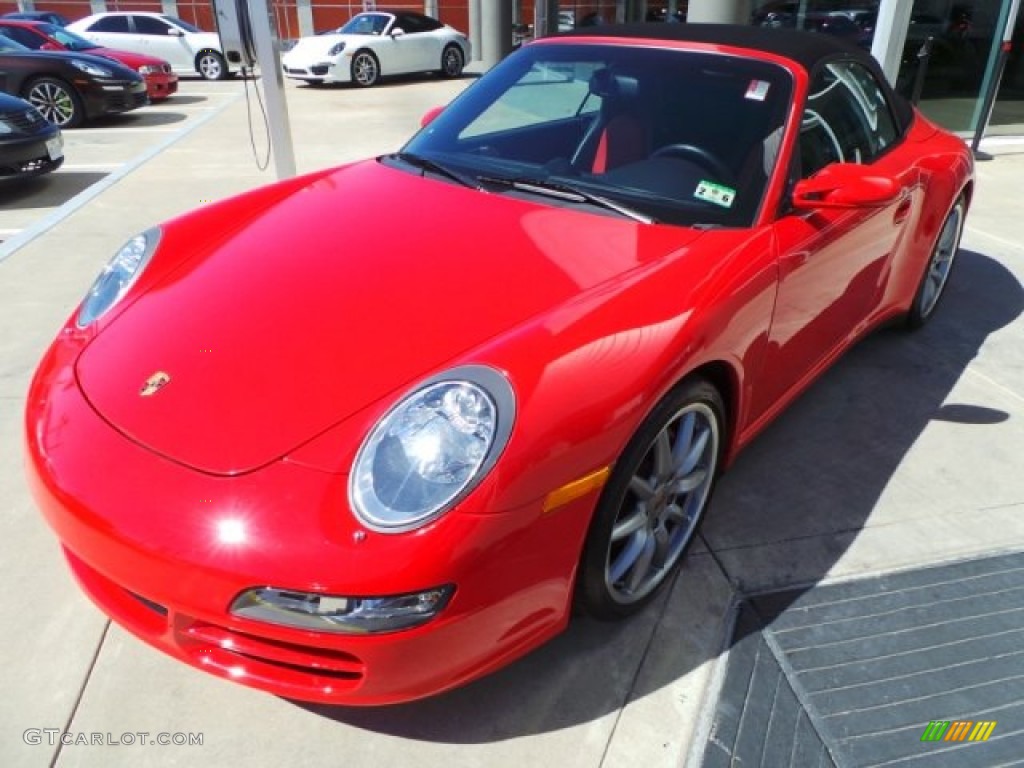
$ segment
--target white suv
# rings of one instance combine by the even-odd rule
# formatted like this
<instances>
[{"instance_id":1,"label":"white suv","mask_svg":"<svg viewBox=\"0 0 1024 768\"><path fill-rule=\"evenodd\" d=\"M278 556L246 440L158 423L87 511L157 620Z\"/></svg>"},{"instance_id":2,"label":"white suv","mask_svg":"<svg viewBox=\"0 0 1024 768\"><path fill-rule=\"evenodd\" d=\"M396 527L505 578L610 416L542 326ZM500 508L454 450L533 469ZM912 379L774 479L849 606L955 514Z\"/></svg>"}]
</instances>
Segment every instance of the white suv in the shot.
<instances>
[{"instance_id":1,"label":"white suv","mask_svg":"<svg viewBox=\"0 0 1024 768\"><path fill-rule=\"evenodd\" d=\"M98 13L68 24L66 28L102 46L154 56L168 61L175 73L186 75L196 73L209 80L224 79L232 73L222 51L219 35L212 32L204 32L185 21L159 13L134 11Z\"/></svg>"}]
</instances>

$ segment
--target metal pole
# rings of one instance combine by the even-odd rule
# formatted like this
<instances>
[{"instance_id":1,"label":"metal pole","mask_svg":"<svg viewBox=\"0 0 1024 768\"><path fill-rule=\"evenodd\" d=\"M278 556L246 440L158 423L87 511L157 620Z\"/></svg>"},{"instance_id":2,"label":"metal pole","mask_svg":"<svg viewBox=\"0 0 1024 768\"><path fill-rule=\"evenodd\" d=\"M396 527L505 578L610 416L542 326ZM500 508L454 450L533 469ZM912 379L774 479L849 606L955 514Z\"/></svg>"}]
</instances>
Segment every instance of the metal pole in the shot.
<instances>
[{"instance_id":1,"label":"metal pole","mask_svg":"<svg viewBox=\"0 0 1024 768\"><path fill-rule=\"evenodd\" d=\"M435 18L439 17L438 0L424 0L424 14L431 17Z\"/></svg>"},{"instance_id":2,"label":"metal pole","mask_svg":"<svg viewBox=\"0 0 1024 768\"><path fill-rule=\"evenodd\" d=\"M253 40L256 50L267 108L271 145L278 180L295 177L296 169L287 105L285 98L282 68L268 0L248 0Z\"/></svg>"},{"instance_id":3,"label":"metal pole","mask_svg":"<svg viewBox=\"0 0 1024 768\"><path fill-rule=\"evenodd\" d=\"M983 103L980 111L972 144L972 150L976 156L986 158L983 154L979 152L980 143L988 126L1008 57L1012 49L1012 38L1021 0L1012 0L1005 24L1004 31L997 60L986 85Z\"/></svg>"},{"instance_id":4,"label":"metal pole","mask_svg":"<svg viewBox=\"0 0 1024 768\"><path fill-rule=\"evenodd\" d=\"M917 54L917 69L914 79L911 98L911 103L916 106L919 102L921 97L935 37L929 36L922 45Z\"/></svg>"}]
</instances>

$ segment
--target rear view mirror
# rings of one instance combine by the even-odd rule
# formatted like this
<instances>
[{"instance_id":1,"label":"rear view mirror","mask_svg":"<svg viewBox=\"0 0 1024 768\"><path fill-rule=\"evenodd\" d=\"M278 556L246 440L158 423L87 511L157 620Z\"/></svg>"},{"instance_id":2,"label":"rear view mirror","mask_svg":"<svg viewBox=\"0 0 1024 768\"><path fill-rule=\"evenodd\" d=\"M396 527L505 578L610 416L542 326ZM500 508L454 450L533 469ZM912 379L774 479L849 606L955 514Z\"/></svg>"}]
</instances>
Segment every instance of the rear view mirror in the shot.
<instances>
[{"instance_id":1,"label":"rear view mirror","mask_svg":"<svg viewBox=\"0 0 1024 768\"><path fill-rule=\"evenodd\" d=\"M866 166L850 163L835 163L827 166L812 177L797 182L792 193L792 205L798 209L843 208L881 207L897 199L901 192L900 186L894 178L873 173Z\"/></svg>"}]
</instances>

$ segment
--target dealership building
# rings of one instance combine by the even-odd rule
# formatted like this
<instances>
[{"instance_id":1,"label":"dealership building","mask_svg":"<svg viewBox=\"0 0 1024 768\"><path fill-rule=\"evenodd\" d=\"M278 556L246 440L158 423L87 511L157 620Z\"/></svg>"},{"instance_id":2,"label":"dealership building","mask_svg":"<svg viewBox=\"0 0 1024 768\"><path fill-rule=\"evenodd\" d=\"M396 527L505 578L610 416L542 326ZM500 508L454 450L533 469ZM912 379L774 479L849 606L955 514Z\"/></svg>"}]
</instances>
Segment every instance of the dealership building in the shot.
<instances>
[{"instance_id":1,"label":"dealership building","mask_svg":"<svg viewBox=\"0 0 1024 768\"><path fill-rule=\"evenodd\" d=\"M373 6L426 12L471 35L476 52L481 52L480 19L494 24L496 15L506 15L510 41L513 24L522 32L551 30L584 24L610 24L656 18L755 23L772 26L795 26L833 33L870 48L876 24L881 31L886 19L879 19L879 0L610 0L427 0L419 2L386 2L330 0L268 0L281 38L296 38L340 26L353 15ZM954 131L972 133L985 116L985 95L1003 69L987 133L1024 134L1024 20L1012 0L905 0L911 7L906 36L893 36L897 88L908 96L917 94L922 112ZM215 30L213 4L208 0L0 0L0 11L54 11L72 20L101 11L155 11L177 16L208 30ZM881 2L883 13L898 3ZM927 40L929 56L920 55Z\"/></svg>"}]
</instances>

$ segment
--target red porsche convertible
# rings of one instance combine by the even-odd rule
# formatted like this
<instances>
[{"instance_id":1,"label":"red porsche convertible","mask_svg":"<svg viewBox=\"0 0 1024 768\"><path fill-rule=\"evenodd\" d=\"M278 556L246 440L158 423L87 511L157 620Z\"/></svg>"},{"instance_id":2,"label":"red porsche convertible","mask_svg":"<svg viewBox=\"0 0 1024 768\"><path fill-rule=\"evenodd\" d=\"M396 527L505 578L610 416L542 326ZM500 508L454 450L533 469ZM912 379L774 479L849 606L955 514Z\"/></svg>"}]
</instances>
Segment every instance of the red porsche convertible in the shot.
<instances>
[{"instance_id":1,"label":"red porsche convertible","mask_svg":"<svg viewBox=\"0 0 1024 768\"><path fill-rule=\"evenodd\" d=\"M951 271L974 185L972 158L964 143L925 119L890 89L871 57L832 38L793 31L705 25L640 25L584 30L526 45L468 88L397 153L284 181L196 211L132 237L105 268L39 365L27 402L29 483L81 586L108 615L145 641L195 667L284 697L347 704L383 704L434 694L495 670L565 628L573 607L607 620L634 614L670 580L695 536L718 475L754 436L856 340L883 322L920 326L935 313Z\"/></svg>"}]
</instances>

